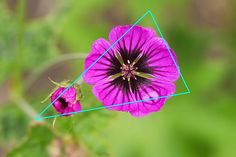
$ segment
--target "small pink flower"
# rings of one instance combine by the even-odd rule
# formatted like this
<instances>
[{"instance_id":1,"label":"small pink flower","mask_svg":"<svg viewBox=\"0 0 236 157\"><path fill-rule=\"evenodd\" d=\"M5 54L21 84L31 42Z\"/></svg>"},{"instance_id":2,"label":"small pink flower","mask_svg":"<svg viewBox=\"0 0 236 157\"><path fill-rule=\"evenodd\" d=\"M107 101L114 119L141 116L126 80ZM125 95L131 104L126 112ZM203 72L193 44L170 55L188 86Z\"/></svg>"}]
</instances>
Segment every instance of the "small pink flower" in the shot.
<instances>
[{"instance_id":1,"label":"small pink flower","mask_svg":"<svg viewBox=\"0 0 236 157\"><path fill-rule=\"evenodd\" d=\"M61 93L67 88L63 87L60 87L52 93L50 98L53 103L53 105L56 111L61 114L68 116L71 115L70 112L77 112L81 110L81 106L80 103L77 99L77 93L75 88L74 87L70 87L61 97ZM55 102L53 101L59 96L60 96Z\"/></svg>"}]
</instances>

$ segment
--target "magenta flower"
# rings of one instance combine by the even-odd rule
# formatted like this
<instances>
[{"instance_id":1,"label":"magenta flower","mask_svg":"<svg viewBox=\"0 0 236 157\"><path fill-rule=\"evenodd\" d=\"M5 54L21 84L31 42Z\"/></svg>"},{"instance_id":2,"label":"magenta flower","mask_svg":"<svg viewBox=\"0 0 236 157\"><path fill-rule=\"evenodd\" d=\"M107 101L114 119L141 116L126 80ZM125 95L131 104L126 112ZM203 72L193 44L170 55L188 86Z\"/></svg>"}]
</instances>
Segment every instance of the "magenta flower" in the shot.
<instances>
[{"instance_id":1,"label":"magenta flower","mask_svg":"<svg viewBox=\"0 0 236 157\"><path fill-rule=\"evenodd\" d=\"M108 51L84 76L84 80L89 84L93 85L93 92L97 99L110 109L120 111L130 112L134 116L138 117L146 115L152 112L155 112L161 109L167 99L167 98L152 99L152 100L141 102L139 100L171 95L175 92L175 87L174 82L178 79L179 75L178 71L162 39L156 35L155 31L149 28L145 28L138 26L134 26L131 30ZM85 69L87 68L99 57L132 26L117 26L111 30L108 41L102 38L96 40L92 46L92 49L85 61ZM110 107L110 105L117 104L122 104L128 102L132 102L135 101L137 102L130 104ZM175 53L171 50L173 56L176 59Z\"/></svg>"},{"instance_id":2,"label":"magenta flower","mask_svg":"<svg viewBox=\"0 0 236 157\"><path fill-rule=\"evenodd\" d=\"M71 115L70 112L77 112L81 110L81 106L79 101L77 100L77 96L76 89L74 87L70 87L62 96L53 103L53 105L56 111L61 114L68 116ZM51 102L52 102L67 88L63 87L59 87L58 89L53 92L50 98L51 98Z\"/></svg>"}]
</instances>

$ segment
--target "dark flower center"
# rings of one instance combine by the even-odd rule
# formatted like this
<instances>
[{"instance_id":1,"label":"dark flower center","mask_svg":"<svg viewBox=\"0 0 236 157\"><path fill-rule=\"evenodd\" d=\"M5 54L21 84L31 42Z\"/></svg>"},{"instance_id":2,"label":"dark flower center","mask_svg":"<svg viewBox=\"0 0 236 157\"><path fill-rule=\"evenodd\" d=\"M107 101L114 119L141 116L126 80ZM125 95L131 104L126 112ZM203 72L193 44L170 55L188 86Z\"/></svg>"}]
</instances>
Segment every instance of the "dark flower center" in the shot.
<instances>
[{"instance_id":1,"label":"dark flower center","mask_svg":"<svg viewBox=\"0 0 236 157\"><path fill-rule=\"evenodd\" d=\"M130 52L126 49L120 49L119 51L114 54L110 54L110 58L112 58L108 60L111 62L112 66L108 69L107 74L108 78L111 80L110 83L121 89L126 92L131 92L136 93L143 84L149 84L151 83L150 79L153 78L152 73L153 75L153 69L149 66L147 62L149 58L148 57L147 55L143 54L141 50L137 49L138 50L132 50L132 52Z\"/></svg>"},{"instance_id":2,"label":"dark flower center","mask_svg":"<svg viewBox=\"0 0 236 157\"><path fill-rule=\"evenodd\" d=\"M64 98L59 98L58 100L61 104L61 108L64 109L66 109L68 106L68 102L66 102Z\"/></svg>"}]
</instances>

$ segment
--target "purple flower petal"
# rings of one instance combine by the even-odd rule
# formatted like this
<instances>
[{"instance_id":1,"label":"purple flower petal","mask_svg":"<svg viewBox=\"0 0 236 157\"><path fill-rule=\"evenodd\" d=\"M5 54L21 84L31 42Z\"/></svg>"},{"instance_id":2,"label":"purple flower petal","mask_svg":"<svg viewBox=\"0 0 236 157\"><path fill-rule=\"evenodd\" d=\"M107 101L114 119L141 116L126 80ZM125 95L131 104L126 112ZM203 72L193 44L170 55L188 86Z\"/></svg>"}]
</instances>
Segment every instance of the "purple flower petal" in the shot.
<instances>
[{"instance_id":1,"label":"purple flower petal","mask_svg":"<svg viewBox=\"0 0 236 157\"><path fill-rule=\"evenodd\" d=\"M138 104L139 108L135 110L131 110L130 113L134 116L138 117L150 114L151 112L155 112L160 110L168 98L166 97L169 96L175 92L175 87L173 83L168 83L152 81L152 85L143 86L142 89L141 87L139 93L135 94L135 98L141 100L143 100L143 102L139 102Z\"/></svg>"},{"instance_id":2,"label":"purple flower petal","mask_svg":"<svg viewBox=\"0 0 236 157\"><path fill-rule=\"evenodd\" d=\"M103 102L103 105L108 107L108 109L113 110L121 111L130 112L133 116L138 117L145 115L147 115L152 112L155 112L161 109L167 99L166 95L167 96L168 96L174 93L175 89L175 87L173 83L171 83L159 82L154 79L152 85L148 85L144 86L136 93L130 93L132 92L127 93L123 92L120 88L113 85L112 86L111 81L105 79L95 84L93 88L93 93L97 98L99 101ZM127 102L135 102L133 103L128 103L127 105ZM165 96L164 98L162 97Z\"/></svg>"},{"instance_id":3,"label":"purple flower petal","mask_svg":"<svg viewBox=\"0 0 236 157\"><path fill-rule=\"evenodd\" d=\"M112 49L106 53L90 70L86 72L83 78L84 78L85 82L89 84L93 84L97 82L102 79L106 78L106 69L109 68L112 63L111 64L111 60L109 54L114 54L113 50ZM86 70L94 61L95 61L111 46L109 42L102 38L97 40L93 43L91 52L90 53L86 59L85 62L84 66Z\"/></svg>"},{"instance_id":4,"label":"purple flower petal","mask_svg":"<svg viewBox=\"0 0 236 157\"><path fill-rule=\"evenodd\" d=\"M111 43L112 44L116 42L122 35L128 31L128 33L118 41L118 43L114 46L116 50L121 50L119 49L126 50L127 52L131 52L135 49L139 49L151 39L155 37L156 35L155 31L153 29L149 28L143 28L139 26L137 26L133 27L129 32L128 30L133 26L131 25L128 25L124 26L118 26L112 29L109 35L109 40Z\"/></svg>"},{"instance_id":5,"label":"purple flower petal","mask_svg":"<svg viewBox=\"0 0 236 157\"><path fill-rule=\"evenodd\" d=\"M166 47L162 38L158 38L156 37L149 41L144 47L145 47L143 50L144 54L148 56L149 59L147 63L152 68L154 72L153 75L159 79L160 80L175 82L179 77L179 73L177 68L167 48ZM176 56L174 52L170 49L175 60L177 62Z\"/></svg>"}]
</instances>

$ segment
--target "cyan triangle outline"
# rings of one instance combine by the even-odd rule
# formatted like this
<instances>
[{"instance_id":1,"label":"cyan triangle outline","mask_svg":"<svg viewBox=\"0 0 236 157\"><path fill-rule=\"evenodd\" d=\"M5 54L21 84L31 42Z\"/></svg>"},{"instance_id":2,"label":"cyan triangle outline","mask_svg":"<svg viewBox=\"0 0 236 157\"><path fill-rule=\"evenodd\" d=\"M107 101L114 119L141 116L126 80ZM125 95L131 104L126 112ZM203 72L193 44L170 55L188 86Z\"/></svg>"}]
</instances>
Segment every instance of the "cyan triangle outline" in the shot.
<instances>
[{"instance_id":1,"label":"cyan triangle outline","mask_svg":"<svg viewBox=\"0 0 236 157\"><path fill-rule=\"evenodd\" d=\"M117 106L121 106L131 104L140 102L144 102L161 98L165 98L182 95L191 93L190 92L190 90L181 72L179 67L174 58L166 41L160 29L159 25L158 25L154 15L153 14L150 10L147 10L129 29L118 39L99 57L86 69L65 89L64 90L57 98L43 109L35 118L35 120L39 120L53 118L62 116L70 114L73 114L87 112L92 111L109 108ZM138 100L130 102L127 102L119 104L114 104L107 106L101 106L88 109L80 110L82 111L73 112L62 114L57 114L49 116L42 116L63 94L79 80L81 79L83 75L93 67L109 50L114 47L114 45L118 43L125 35L145 17L148 15L149 14L150 14L158 32L163 40L174 63L176 67L177 68L181 78L187 90L187 91L173 94L165 96L160 96L146 99Z\"/></svg>"}]
</instances>

